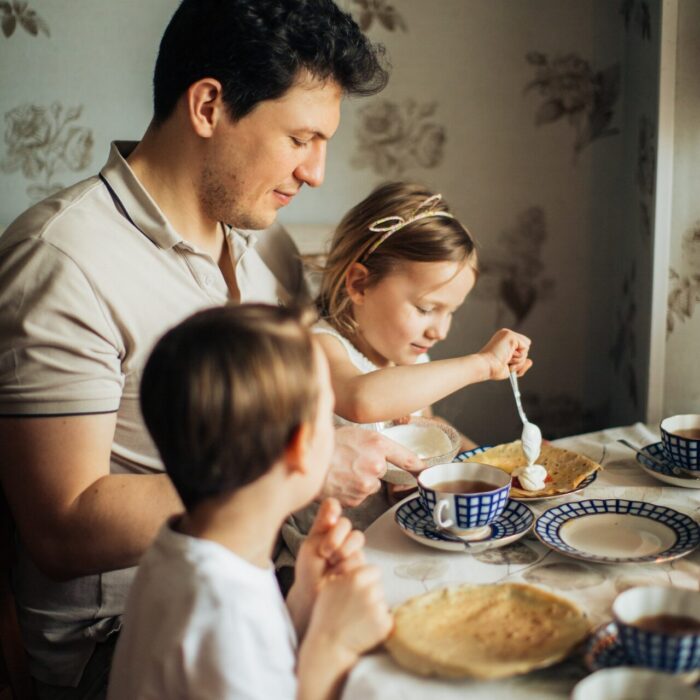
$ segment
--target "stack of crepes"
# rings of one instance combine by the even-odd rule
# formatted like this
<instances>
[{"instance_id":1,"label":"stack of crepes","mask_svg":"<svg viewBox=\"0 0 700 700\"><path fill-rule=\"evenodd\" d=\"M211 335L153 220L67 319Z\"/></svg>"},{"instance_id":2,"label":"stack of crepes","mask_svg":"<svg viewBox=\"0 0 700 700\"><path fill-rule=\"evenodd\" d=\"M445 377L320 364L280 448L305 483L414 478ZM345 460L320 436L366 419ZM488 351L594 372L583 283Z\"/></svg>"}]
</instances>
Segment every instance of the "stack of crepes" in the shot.
<instances>
[{"instance_id":1,"label":"stack of crepes","mask_svg":"<svg viewBox=\"0 0 700 700\"><path fill-rule=\"evenodd\" d=\"M502 678L549 666L565 658L588 634L589 624L584 614L571 602L535 587L523 584L491 584L478 586L463 586L436 590L409 600L394 610L395 627L385 646L398 664L415 674L450 678L470 677L481 679Z\"/></svg>"},{"instance_id":2,"label":"stack of crepes","mask_svg":"<svg viewBox=\"0 0 700 700\"><path fill-rule=\"evenodd\" d=\"M518 498L539 497L569 492L577 488L582 481L601 467L601 465L582 455L544 443L536 463L545 467L548 473L548 478L543 489L536 491L530 491L520 488L515 483L511 488L511 496ZM512 474L515 469L527 465L527 460L522 449L522 442L518 441L493 447L471 457L465 461L491 465Z\"/></svg>"}]
</instances>

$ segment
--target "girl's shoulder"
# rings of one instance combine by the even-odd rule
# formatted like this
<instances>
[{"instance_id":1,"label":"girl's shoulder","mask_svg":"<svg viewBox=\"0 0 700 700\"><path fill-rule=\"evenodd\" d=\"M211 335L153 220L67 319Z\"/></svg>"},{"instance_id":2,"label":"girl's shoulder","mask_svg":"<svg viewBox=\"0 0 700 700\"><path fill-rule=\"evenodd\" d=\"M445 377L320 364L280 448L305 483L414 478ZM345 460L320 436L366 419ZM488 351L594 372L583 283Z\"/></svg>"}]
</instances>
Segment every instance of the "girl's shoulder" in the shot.
<instances>
[{"instance_id":1,"label":"girl's shoulder","mask_svg":"<svg viewBox=\"0 0 700 700\"><path fill-rule=\"evenodd\" d=\"M316 334L325 334L337 338L344 348L352 364L364 373L372 372L379 368L372 362L353 345L351 341L344 336L325 320L320 320L313 325L311 331Z\"/></svg>"}]
</instances>

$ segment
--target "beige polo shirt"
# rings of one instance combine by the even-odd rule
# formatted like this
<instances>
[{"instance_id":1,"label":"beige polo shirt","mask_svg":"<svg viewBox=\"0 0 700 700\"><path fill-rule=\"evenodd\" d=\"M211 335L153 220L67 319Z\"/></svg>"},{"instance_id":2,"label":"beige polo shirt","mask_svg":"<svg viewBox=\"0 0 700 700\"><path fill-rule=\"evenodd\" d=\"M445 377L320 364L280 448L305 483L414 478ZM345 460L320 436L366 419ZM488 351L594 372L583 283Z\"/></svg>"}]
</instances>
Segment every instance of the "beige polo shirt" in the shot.
<instances>
[{"instance_id":1,"label":"beige polo shirt","mask_svg":"<svg viewBox=\"0 0 700 700\"><path fill-rule=\"evenodd\" d=\"M117 412L117 420L110 465L111 473L154 473L163 469L140 415L138 392L142 369L153 345L165 331L195 311L227 302L229 293L217 262L185 241L171 225L135 177L125 160L135 143L113 143L108 161L98 177L90 178L34 206L17 219L0 238L0 415L31 416ZM117 628L133 569L57 584L45 578L22 553L16 575L17 595L25 640L29 646L34 676L47 683L70 684L76 683L96 643ZM242 300L285 304L307 296L297 249L280 226L259 233L225 230L235 261L235 275Z\"/></svg>"}]
</instances>

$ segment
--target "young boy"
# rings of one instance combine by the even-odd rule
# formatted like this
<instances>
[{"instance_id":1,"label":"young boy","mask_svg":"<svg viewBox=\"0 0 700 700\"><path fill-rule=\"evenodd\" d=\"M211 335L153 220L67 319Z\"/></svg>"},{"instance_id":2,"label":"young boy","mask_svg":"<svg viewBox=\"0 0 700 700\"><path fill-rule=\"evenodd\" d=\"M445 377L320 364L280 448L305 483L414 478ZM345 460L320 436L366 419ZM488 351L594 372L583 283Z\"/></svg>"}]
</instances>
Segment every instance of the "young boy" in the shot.
<instances>
[{"instance_id":1,"label":"young boy","mask_svg":"<svg viewBox=\"0 0 700 700\"><path fill-rule=\"evenodd\" d=\"M285 603L278 588L270 558L281 524L290 513L309 503L321 490L333 449L332 394L327 363L299 312L266 305L249 304L201 311L169 331L157 344L145 368L140 387L143 417L187 512L168 521L142 560L132 587L110 677L109 699L170 698L334 698L339 694L344 677L362 653L385 639L392 620L385 604L377 570L364 564L362 534L351 529L336 500L324 500L311 532L298 557L295 582Z\"/></svg>"}]
</instances>

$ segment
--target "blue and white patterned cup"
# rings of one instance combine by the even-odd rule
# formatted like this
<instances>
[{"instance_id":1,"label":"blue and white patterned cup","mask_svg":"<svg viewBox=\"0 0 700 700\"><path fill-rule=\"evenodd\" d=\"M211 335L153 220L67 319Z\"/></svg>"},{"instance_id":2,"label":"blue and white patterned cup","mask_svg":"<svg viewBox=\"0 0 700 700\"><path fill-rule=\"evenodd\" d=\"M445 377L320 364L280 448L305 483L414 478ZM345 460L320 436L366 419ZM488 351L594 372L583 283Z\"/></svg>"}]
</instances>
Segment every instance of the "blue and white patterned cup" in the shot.
<instances>
[{"instance_id":1,"label":"blue and white patterned cup","mask_svg":"<svg viewBox=\"0 0 700 700\"><path fill-rule=\"evenodd\" d=\"M472 463L457 462L453 463L437 465L424 470L418 476L418 485L421 502L426 511L431 514L435 523L439 528L447 530L466 538L478 538L484 534L489 525L501 515L508 500L511 482L511 476L503 470L487 465ZM444 485L457 482L483 482L492 488L483 491L457 492L444 490Z\"/></svg>"},{"instance_id":2,"label":"blue and white patterned cup","mask_svg":"<svg viewBox=\"0 0 700 700\"><path fill-rule=\"evenodd\" d=\"M667 459L676 466L692 472L696 472L695 476L700 476L700 414L685 414L672 416L663 420L660 425L663 451ZM693 434L698 437L692 437L688 435Z\"/></svg>"},{"instance_id":3,"label":"blue and white patterned cup","mask_svg":"<svg viewBox=\"0 0 700 700\"><path fill-rule=\"evenodd\" d=\"M688 589L673 587L644 586L632 588L620 594L614 601L612 610L618 629L619 639L628 658L637 664L661 671L676 673L700 669L700 632L676 633L653 631L640 627L639 622L644 618L666 615L692 618L700 622L700 592Z\"/></svg>"}]
</instances>

